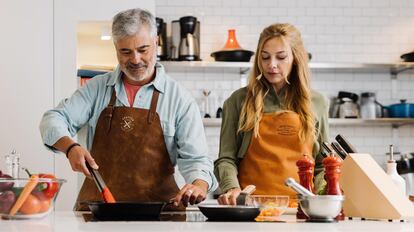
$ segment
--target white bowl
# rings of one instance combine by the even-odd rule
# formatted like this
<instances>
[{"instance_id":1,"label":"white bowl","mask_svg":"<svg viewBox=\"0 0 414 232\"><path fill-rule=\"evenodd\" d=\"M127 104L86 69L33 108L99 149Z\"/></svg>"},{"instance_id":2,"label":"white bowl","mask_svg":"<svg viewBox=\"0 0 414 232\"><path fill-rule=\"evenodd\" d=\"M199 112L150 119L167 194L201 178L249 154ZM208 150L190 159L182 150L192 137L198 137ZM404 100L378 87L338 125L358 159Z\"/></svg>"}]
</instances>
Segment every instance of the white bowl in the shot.
<instances>
[{"instance_id":1,"label":"white bowl","mask_svg":"<svg viewBox=\"0 0 414 232\"><path fill-rule=\"evenodd\" d=\"M341 211L342 207L342 203L344 200L344 196L340 195L323 195L309 196L305 196L299 195L299 203L301 208L306 215L311 219L333 220Z\"/></svg>"}]
</instances>

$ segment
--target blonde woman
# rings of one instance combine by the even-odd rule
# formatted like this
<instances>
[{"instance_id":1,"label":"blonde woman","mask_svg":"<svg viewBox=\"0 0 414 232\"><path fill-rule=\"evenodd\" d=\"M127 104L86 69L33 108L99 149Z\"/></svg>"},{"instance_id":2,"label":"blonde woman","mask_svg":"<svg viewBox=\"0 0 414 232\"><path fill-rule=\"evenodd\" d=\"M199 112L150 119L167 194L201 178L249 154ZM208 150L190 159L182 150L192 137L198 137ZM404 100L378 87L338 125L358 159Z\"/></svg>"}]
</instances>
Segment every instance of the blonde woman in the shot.
<instances>
[{"instance_id":1,"label":"blonde woman","mask_svg":"<svg viewBox=\"0 0 414 232\"><path fill-rule=\"evenodd\" d=\"M218 179L223 193L218 200L220 204L236 204L236 199L242 189L249 184L257 185L255 194L269 194L288 195L295 198L296 193L284 185L284 180L288 177L293 177L298 181L296 162L304 153L315 159L316 166L315 173L319 173L321 169L321 143L327 140L328 120L328 101L320 94L310 89L310 71L308 65L308 55L304 47L300 32L291 24L273 24L263 30L260 36L252 70L247 87L235 91L224 103L220 142L219 157L215 163L215 173Z\"/></svg>"}]
</instances>

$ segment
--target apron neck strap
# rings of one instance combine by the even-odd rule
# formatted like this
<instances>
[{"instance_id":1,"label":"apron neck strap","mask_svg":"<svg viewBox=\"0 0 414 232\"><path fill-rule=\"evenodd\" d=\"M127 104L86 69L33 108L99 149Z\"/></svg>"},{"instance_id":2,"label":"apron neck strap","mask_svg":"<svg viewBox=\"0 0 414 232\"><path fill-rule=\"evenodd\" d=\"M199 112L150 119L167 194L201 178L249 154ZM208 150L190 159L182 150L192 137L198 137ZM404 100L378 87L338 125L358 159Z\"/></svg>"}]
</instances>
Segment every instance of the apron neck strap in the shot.
<instances>
[{"instance_id":1,"label":"apron neck strap","mask_svg":"<svg viewBox=\"0 0 414 232\"><path fill-rule=\"evenodd\" d=\"M159 91L155 89L154 89L152 97L151 102L150 108L148 114L148 123L151 124L155 117L156 113L157 103L158 103ZM109 111L107 117L111 120L116 99L116 92L114 88L112 88L112 93L110 101L108 105Z\"/></svg>"},{"instance_id":2,"label":"apron neck strap","mask_svg":"<svg viewBox=\"0 0 414 232\"><path fill-rule=\"evenodd\" d=\"M152 96L151 103L148 115L148 123L151 124L154 119L154 118L156 114L157 102L158 104L159 91L154 88L153 94Z\"/></svg>"},{"instance_id":3,"label":"apron neck strap","mask_svg":"<svg viewBox=\"0 0 414 232\"><path fill-rule=\"evenodd\" d=\"M110 101L108 105L108 107L114 107L116 100L116 93L115 88L112 88L112 92Z\"/></svg>"}]
</instances>

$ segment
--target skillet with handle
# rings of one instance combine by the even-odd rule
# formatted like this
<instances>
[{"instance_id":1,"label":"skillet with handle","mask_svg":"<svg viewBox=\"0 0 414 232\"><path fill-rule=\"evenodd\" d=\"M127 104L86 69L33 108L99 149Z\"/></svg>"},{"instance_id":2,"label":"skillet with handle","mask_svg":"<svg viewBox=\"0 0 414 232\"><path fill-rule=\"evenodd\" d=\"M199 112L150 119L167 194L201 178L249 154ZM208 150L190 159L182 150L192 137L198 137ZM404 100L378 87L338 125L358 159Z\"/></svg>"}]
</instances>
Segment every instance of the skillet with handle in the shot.
<instances>
[{"instance_id":1,"label":"skillet with handle","mask_svg":"<svg viewBox=\"0 0 414 232\"><path fill-rule=\"evenodd\" d=\"M167 204L166 202L124 202L116 201L109 189L106 185L98 171L98 170L91 168L89 164L87 163L88 170L90 171L93 178L95 182L97 187L101 193L104 201L96 201L88 202L88 205L95 219L99 221L125 221L148 220L159 220L161 211L165 206ZM167 203L170 205L172 202Z\"/></svg>"}]
</instances>

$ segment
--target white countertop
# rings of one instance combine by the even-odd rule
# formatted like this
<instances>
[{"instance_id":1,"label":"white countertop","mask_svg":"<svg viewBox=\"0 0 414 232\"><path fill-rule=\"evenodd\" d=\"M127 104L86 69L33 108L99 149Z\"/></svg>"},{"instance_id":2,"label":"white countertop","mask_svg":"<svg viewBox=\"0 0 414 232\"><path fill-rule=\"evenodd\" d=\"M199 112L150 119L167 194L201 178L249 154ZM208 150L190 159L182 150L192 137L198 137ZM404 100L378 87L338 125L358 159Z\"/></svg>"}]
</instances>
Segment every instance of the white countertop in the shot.
<instances>
[{"instance_id":1,"label":"white countertop","mask_svg":"<svg viewBox=\"0 0 414 232\"><path fill-rule=\"evenodd\" d=\"M312 231L319 232L328 231L332 232L341 231L353 232L358 231L391 232L404 231L414 231L414 222L407 222L369 221L363 221L358 219L342 221L337 223L314 223L296 222L294 215L283 215L281 219L285 219L289 222L183 222L161 221L118 222L86 222L80 213L69 211L58 211L50 214L48 217L38 220L0 220L0 231L14 232L21 231L39 232L62 231L97 231L101 232L110 231L172 231L183 232L187 231L191 232L208 231L235 231L239 232L246 231L284 231L295 232ZM190 214L194 215L194 211L186 214Z\"/></svg>"}]
</instances>

